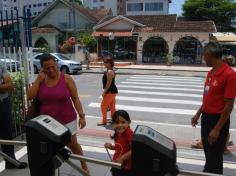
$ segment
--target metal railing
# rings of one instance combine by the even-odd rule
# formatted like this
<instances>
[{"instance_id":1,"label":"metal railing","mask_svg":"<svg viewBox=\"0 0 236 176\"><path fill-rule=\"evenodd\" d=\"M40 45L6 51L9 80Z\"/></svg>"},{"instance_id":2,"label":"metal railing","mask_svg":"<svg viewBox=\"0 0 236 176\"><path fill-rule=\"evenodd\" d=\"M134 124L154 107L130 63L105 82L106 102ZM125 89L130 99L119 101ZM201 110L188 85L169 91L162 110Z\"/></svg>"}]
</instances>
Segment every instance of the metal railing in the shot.
<instances>
[{"instance_id":1,"label":"metal railing","mask_svg":"<svg viewBox=\"0 0 236 176\"><path fill-rule=\"evenodd\" d=\"M97 159L80 155L70 154L70 159L80 160L88 162L105 166L112 167L120 169L122 164L109 161ZM179 172L179 176L220 176L219 174L215 174L203 172L198 172L186 170L180 170ZM56 156L61 159L62 162L64 162L68 163L71 167L75 169L79 172L83 174L84 176L88 176L89 174L85 172L84 171L84 170L79 167L70 160L65 160L59 155ZM0 140L0 144L11 145L16 145L25 146L27 145L26 141L18 141L4 140ZM0 151L0 156L4 157L6 159L16 165L18 165L18 161L17 161L13 159L1 152Z\"/></svg>"}]
</instances>

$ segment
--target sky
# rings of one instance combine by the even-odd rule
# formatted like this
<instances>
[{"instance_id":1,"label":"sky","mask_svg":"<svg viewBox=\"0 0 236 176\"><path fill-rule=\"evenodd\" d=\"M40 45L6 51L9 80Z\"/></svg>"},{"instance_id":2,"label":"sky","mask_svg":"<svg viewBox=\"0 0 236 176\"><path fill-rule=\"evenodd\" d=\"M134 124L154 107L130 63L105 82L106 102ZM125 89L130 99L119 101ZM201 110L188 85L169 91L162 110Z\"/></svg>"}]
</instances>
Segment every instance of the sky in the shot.
<instances>
[{"instance_id":1,"label":"sky","mask_svg":"<svg viewBox=\"0 0 236 176\"><path fill-rule=\"evenodd\" d=\"M172 3L170 3L169 12L169 14L177 14L179 17L182 13L182 5L184 4L185 0L172 0ZM236 0L233 1L236 2Z\"/></svg>"},{"instance_id":2,"label":"sky","mask_svg":"<svg viewBox=\"0 0 236 176\"><path fill-rule=\"evenodd\" d=\"M177 14L179 17L182 13L182 5L184 4L185 0L172 0L172 3L170 3L169 12L169 14Z\"/></svg>"}]
</instances>

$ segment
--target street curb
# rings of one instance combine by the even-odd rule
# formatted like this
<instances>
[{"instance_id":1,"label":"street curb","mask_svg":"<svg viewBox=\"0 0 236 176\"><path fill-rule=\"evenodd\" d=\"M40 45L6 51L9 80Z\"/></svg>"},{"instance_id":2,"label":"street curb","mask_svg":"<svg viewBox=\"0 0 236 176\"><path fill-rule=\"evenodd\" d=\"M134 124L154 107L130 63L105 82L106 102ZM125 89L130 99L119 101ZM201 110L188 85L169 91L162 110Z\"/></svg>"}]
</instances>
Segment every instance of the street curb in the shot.
<instances>
[{"instance_id":1,"label":"street curb","mask_svg":"<svg viewBox=\"0 0 236 176\"><path fill-rule=\"evenodd\" d=\"M140 73L128 72L130 71L126 68L121 68L122 72L121 72L117 71L116 74L119 75L134 75L132 74L139 75L158 75L175 76L183 76L184 72L192 73L190 72L192 71L178 71L178 72L174 70L170 70L169 72L173 72L171 73L159 73L155 72L154 74L154 72L150 73ZM104 72L105 71L97 70L89 69L91 70L84 70L81 72L79 73L83 74L81 73L96 74L103 74ZM167 70L156 70L152 69L154 70L140 69L133 69L134 68L130 69L133 70L137 71L139 70L146 71L157 71L164 72L164 71L168 72L169 71ZM206 76L198 75L194 75L191 77L198 77L203 78ZM204 73L204 74L207 72L202 72L198 71L200 72L191 72L194 73ZM123 70L127 70L128 71L124 71L123 73Z\"/></svg>"},{"instance_id":2,"label":"street curb","mask_svg":"<svg viewBox=\"0 0 236 176\"><path fill-rule=\"evenodd\" d=\"M151 71L149 70L164 71L175 71L179 72L177 71L193 72L208 72L208 70L192 70L178 69L174 69L158 68L152 68L146 69L148 68L142 68L128 67L128 66L124 68L124 66L114 66L118 69L125 69L140 70L146 70ZM90 66L90 70L92 68L98 69L102 67L100 66ZM86 66L82 66L85 68L86 68ZM171 67L170 65L169 67Z\"/></svg>"}]
</instances>

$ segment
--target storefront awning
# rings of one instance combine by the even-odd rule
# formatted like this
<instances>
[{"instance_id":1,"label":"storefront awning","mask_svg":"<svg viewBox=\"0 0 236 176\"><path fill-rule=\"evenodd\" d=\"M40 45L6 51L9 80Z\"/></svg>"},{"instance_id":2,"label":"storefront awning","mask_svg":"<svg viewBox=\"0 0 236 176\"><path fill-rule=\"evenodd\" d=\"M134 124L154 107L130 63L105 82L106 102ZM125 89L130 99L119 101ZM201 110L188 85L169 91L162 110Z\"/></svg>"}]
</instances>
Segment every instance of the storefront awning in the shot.
<instances>
[{"instance_id":1,"label":"storefront awning","mask_svg":"<svg viewBox=\"0 0 236 176\"><path fill-rule=\"evenodd\" d=\"M221 36L213 36L212 38L218 41L219 42L236 42L236 35L223 35Z\"/></svg>"},{"instance_id":2,"label":"storefront awning","mask_svg":"<svg viewBox=\"0 0 236 176\"><path fill-rule=\"evenodd\" d=\"M132 32L113 32L114 37L128 37L132 36ZM110 32L104 32L96 31L92 33L92 36L97 37L98 37L102 35L104 37L109 37L109 33L112 33Z\"/></svg>"}]
</instances>

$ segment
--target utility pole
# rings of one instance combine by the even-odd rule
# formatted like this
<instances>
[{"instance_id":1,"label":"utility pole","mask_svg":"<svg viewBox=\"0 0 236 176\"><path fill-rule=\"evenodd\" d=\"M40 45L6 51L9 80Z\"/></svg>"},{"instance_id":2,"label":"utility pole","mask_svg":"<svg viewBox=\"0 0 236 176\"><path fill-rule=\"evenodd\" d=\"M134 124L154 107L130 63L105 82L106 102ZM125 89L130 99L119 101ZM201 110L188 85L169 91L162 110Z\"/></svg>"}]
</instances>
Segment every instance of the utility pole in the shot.
<instances>
[{"instance_id":1,"label":"utility pole","mask_svg":"<svg viewBox=\"0 0 236 176\"><path fill-rule=\"evenodd\" d=\"M28 62L26 58L26 45L25 34L24 17L24 5L23 0L18 0L18 9L20 21L20 39L21 47L18 47L21 49L20 53L22 57L21 58L23 59L23 63L25 76L26 85L28 85L29 80L28 77L29 76L28 73Z\"/></svg>"},{"instance_id":2,"label":"utility pole","mask_svg":"<svg viewBox=\"0 0 236 176\"><path fill-rule=\"evenodd\" d=\"M72 4L73 18L73 33L75 41L76 41L77 36L76 35L76 21L75 8L75 0L72 0Z\"/></svg>"},{"instance_id":3,"label":"utility pole","mask_svg":"<svg viewBox=\"0 0 236 176\"><path fill-rule=\"evenodd\" d=\"M74 45L74 60L76 60L77 56L76 58L78 51L77 37L76 30L76 22L75 7L75 0L72 0L72 5L73 19L73 32L75 44Z\"/></svg>"}]
</instances>

